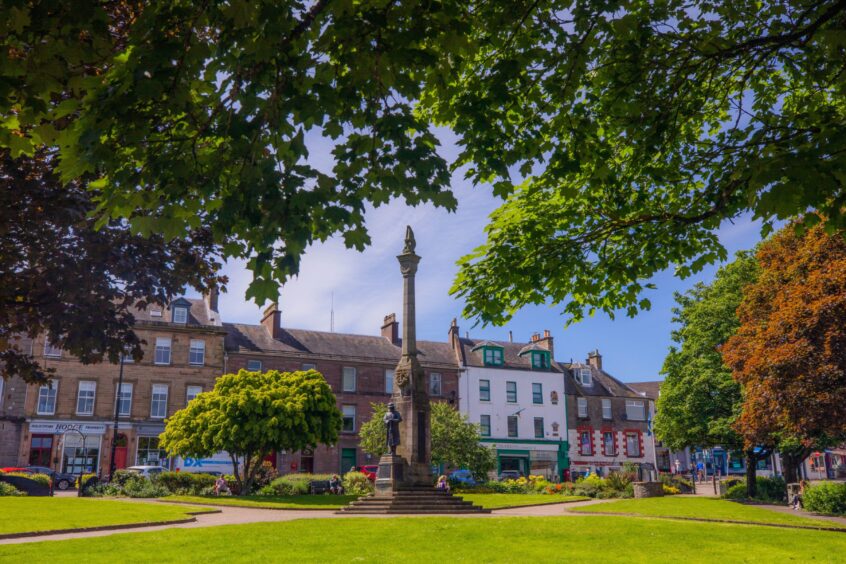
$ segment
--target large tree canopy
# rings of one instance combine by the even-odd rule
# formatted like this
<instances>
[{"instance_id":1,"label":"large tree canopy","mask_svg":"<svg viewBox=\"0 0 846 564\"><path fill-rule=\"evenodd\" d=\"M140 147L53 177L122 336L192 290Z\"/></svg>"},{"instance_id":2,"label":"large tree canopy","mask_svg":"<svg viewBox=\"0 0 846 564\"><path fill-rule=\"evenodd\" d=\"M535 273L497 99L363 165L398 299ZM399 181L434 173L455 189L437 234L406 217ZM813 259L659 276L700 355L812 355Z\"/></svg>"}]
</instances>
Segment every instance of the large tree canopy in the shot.
<instances>
[{"instance_id":1,"label":"large tree canopy","mask_svg":"<svg viewBox=\"0 0 846 564\"><path fill-rule=\"evenodd\" d=\"M11 0L0 7L0 145L25 155L44 145L58 148L61 174L66 181L90 174L103 217L127 217L138 232L183 235L191 228L208 227L229 256L248 258L255 277L248 294L260 301L277 296L277 283L297 271L301 254L310 243L338 234L359 250L368 243L363 210L396 197L453 208L455 201L448 189L450 167L462 167L474 182L491 182L507 202L493 216L487 244L465 261L453 291L466 299L467 314L500 324L524 304L554 301L577 319L588 308L633 313L649 305L643 280L672 264L682 276L726 255L714 232L722 221L750 211L765 222L819 209L833 226L843 228L843 173L846 156L844 1L765 2L597 1L432 2L248 0L129 2ZM432 123L451 127L464 151L453 164L438 155ZM332 155L328 166L318 168L307 152L313 141Z\"/></svg>"},{"instance_id":2,"label":"large tree canopy","mask_svg":"<svg viewBox=\"0 0 846 564\"><path fill-rule=\"evenodd\" d=\"M656 435L667 445L676 450L692 446L709 447L720 446L738 449L743 446L743 440L734 427L743 401L742 388L732 377L731 370L724 365L720 349L736 331L740 323L735 312L743 297L743 287L757 279L758 267L751 253L740 253L735 261L721 268L710 285L698 284L684 294L676 294L677 304L674 321L680 325L672 334L673 344L665 360L662 372L665 377L657 403L655 422Z\"/></svg>"},{"instance_id":3,"label":"large tree canopy","mask_svg":"<svg viewBox=\"0 0 846 564\"><path fill-rule=\"evenodd\" d=\"M32 338L43 335L85 363L98 362L106 358L117 363L120 354L127 353L140 360L142 353L141 342L133 330L133 309L154 301L165 303L171 297L182 292L186 284L199 289L222 284L226 279L218 275L220 251L207 229L200 227L183 236L168 240L157 234L146 237L133 234L124 221L112 220L95 230L92 197L97 197L80 182L61 183L54 174L51 156L40 151L33 157L11 158L8 150L0 150L0 206L4 219L0 224L0 376L20 375L26 382L42 382L52 374L40 365L40 355L18 345L22 337Z\"/></svg>"},{"instance_id":4,"label":"large tree canopy","mask_svg":"<svg viewBox=\"0 0 846 564\"><path fill-rule=\"evenodd\" d=\"M846 435L846 242L841 236L828 236L820 226L799 236L790 226L762 245L757 255L761 268L760 280L746 288L739 310L740 328L723 349L724 360L745 390L745 401L738 426L751 444L766 434L777 432L792 436L811 448L828 439L843 439Z\"/></svg>"},{"instance_id":5,"label":"large tree canopy","mask_svg":"<svg viewBox=\"0 0 846 564\"><path fill-rule=\"evenodd\" d=\"M264 373L241 370L238 374L227 374L218 378L212 390L200 394L183 409L171 416L161 437L162 445L170 454L185 456L208 456L225 450L232 458L235 477L243 493L250 493L251 485L264 457L275 451L287 450L296 451L336 442L342 425L342 417L331 389L322 375L314 370L289 373L270 371Z\"/></svg>"}]
</instances>

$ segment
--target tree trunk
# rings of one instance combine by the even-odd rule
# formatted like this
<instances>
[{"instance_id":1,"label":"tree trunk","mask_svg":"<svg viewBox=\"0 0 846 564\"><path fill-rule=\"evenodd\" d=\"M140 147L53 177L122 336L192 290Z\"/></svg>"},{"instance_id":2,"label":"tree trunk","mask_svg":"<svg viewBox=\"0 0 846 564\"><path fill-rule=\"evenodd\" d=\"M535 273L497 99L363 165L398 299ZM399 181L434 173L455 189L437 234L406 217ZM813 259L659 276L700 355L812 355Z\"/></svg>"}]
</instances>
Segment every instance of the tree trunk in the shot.
<instances>
[{"instance_id":1,"label":"tree trunk","mask_svg":"<svg viewBox=\"0 0 846 564\"><path fill-rule=\"evenodd\" d=\"M748 498L754 498L756 494L756 484L757 458L753 449L749 449L745 451L746 463L746 494Z\"/></svg>"},{"instance_id":2,"label":"tree trunk","mask_svg":"<svg viewBox=\"0 0 846 564\"><path fill-rule=\"evenodd\" d=\"M244 488L243 482L238 466L238 459L236 455L230 453L230 457L232 461L233 467L233 473L234 477L239 489L239 495L243 490L243 486Z\"/></svg>"},{"instance_id":3,"label":"tree trunk","mask_svg":"<svg viewBox=\"0 0 846 564\"><path fill-rule=\"evenodd\" d=\"M811 453L812 449L804 447L792 449L785 449L781 452L784 472L784 479L787 484L799 482L800 478L799 473L799 468Z\"/></svg>"}]
</instances>

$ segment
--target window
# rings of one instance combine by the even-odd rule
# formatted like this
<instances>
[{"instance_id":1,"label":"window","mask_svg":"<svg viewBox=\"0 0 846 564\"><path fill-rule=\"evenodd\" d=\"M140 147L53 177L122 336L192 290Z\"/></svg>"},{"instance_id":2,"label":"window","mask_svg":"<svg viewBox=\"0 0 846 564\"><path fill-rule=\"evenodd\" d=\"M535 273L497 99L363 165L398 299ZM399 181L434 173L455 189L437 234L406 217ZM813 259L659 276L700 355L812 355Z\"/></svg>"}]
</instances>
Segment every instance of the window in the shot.
<instances>
[{"instance_id":1,"label":"window","mask_svg":"<svg viewBox=\"0 0 846 564\"><path fill-rule=\"evenodd\" d=\"M123 353L120 357L120 361L124 364L130 364L134 363L134 359L133 357L127 349L127 352Z\"/></svg>"},{"instance_id":2,"label":"window","mask_svg":"<svg viewBox=\"0 0 846 564\"><path fill-rule=\"evenodd\" d=\"M641 457L640 438L640 433L636 431L628 431L625 433L626 443L626 455L630 457Z\"/></svg>"},{"instance_id":3,"label":"window","mask_svg":"<svg viewBox=\"0 0 846 564\"><path fill-rule=\"evenodd\" d=\"M40 386L39 391L37 409L37 414L42 415L51 415L55 413L56 401L58 382L53 382L52 384Z\"/></svg>"},{"instance_id":4,"label":"window","mask_svg":"<svg viewBox=\"0 0 846 564\"><path fill-rule=\"evenodd\" d=\"M512 403L517 403L517 389L516 382L512 382L508 381L510 382L506 382L506 390L507 402Z\"/></svg>"},{"instance_id":5,"label":"window","mask_svg":"<svg viewBox=\"0 0 846 564\"><path fill-rule=\"evenodd\" d=\"M92 381L81 381L79 384L76 411L77 415L93 415L96 389L96 382Z\"/></svg>"},{"instance_id":6,"label":"window","mask_svg":"<svg viewBox=\"0 0 846 564\"><path fill-rule=\"evenodd\" d=\"M302 365L302 371L315 370L316 370L316 365L311 363L305 363L303 364Z\"/></svg>"},{"instance_id":7,"label":"window","mask_svg":"<svg viewBox=\"0 0 846 564\"><path fill-rule=\"evenodd\" d=\"M579 397L577 400L577 416L581 418L588 418L588 407L586 398Z\"/></svg>"},{"instance_id":8,"label":"window","mask_svg":"<svg viewBox=\"0 0 846 564\"><path fill-rule=\"evenodd\" d=\"M543 404L543 398L542 383L532 383L532 390L533 404Z\"/></svg>"},{"instance_id":9,"label":"window","mask_svg":"<svg viewBox=\"0 0 846 564\"><path fill-rule=\"evenodd\" d=\"M356 369L352 367L343 367L343 384L342 388L344 392L352 392L356 391Z\"/></svg>"},{"instance_id":10,"label":"window","mask_svg":"<svg viewBox=\"0 0 846 564\"><path fill-rule=\"evenodd\" d=\"M602 415L603 419L608 420L612 420L612 415L611 400L606 398L602 399Z\"/></svg>"},{"instance_id":11,"label":"window","mask_svg":"<svg viewBox=\"0 0 846 564\"><path fill-rule=\"evenodd\" d=\"M342 405L343 421L342 431L346 432L355 432L356 426L355 428L356 409L356 405Z\"/></svg>"},{"instance_id":12,"label":"window","mask_svg":"<svg viewBox=\"0 0 846 564\"><path fill-rule=\"evenodd\" d=\"M136 465L164 466L167 458L166 451L159 446L159 437L142 436L138 438L138 443Z\"/></svg>"},{"instance_id":13,"label":"window","mask_svg":"<svg viewBox=\"0 0 846 564\"><path fill-rule=\"evenodd\" d=\"M192 339L190 342L189 353L189 363L193 365L204 365L205 347L205 342L202 340L196 340Z\"/></svg>"},{"instance_id":14,"label":"window","mask_svg":"<svg viewBox=\"0 0 846 564\"><path fill-rule=\"evenodd\" d=\"M131 412L131 408L133 387L132 383L122 383L117 395L118 409L118 414L121 416L129 416Z\"/></svg>"},{"instance_id":15,"label":"window","mask_svg":"<svg viewBox=\"0 0 846 564\"><path fill-rule=\"evenodd\" d=\"M545 370L549 369L550 365L549 357L549 353L543 352L534 351L532 354L532 368L534 369Z\"/></svg>"},{"instance_id":16,"label":"window","mask_svg":"<svg viewBox=\"0 0 846 564\"><path fill-rule=\"evenodd\" d=\"M639 421L645 420L644 403L643 401L631 400L626 400L626 416L628 420Z\"/></svg>"},{"instance_id":17,"label":"window","mask_svg":"<svg viewBox=\"0 0 846 564\"><path fill-rule=\"evenodd\" d=\"M254 359L248 359L246 366L246 370L250 372L260 372L262 369L262 361Z\"/></svg>"},{"instance_id":18,"label":"window","mask_svg":"<svg viewBox=\"0 0 846 564\"><path fill-rule=\"evenodd\" d=\"M577 377L582 386L587 387L592 387L592 378L591 369L588 367L583 367L579 369L578 368Z\"/></svg>"},{"instance_id":19,"label":"window","mask_svg":"<svg viewBox=\"0 0 846 564\"><path fill-rule=\"evenodd\" d=\"M615 456L616 452L615 446L614 433L613 431L603 431L603 454L606 456Z\"/></svg>"},{"instance_id":20,"label":"window","mask_svg":"<svg viewBox=\"0 0 846 564\"><path fill-rule=\"evenodd\" d=\"M196 385L189 385L186 389L186 404L196 398L202 391L202 386Z\"/></svg>"},{"instance_id":21,"label":"window","mask_svg":"<svg viewBox=\"0 0 846 564\"><path fill-rule=\"evenodd\" d=\"M490 401L490 380L484 380L480 379L479 384L479 389L480 401Z\"/></svg>"},{"instance_id":22,"label":"window","mask_svg":"<svg viewBox=\"0 0 846 564\"><path fill-rule=\"evenodd\" d=\"M484 415L480 415L480 436L487 437L491 436L491 430L490 415L482 414Z\"/></svg>"},{"instance_id":23,"label":"window","mask_svg":"<svg viewBox=\"0 0 846 564\"><path fill-rule=\"evenodd\" d=\"M486 347L483 349L484 361L484 365L503 365L503 349L494 347Z\"/></svg>"},{"instance_id":24,"label":"window","mask_svg":"<svg viewBox=\"0 0 846 564\"><path fill-rule=\"evenodd\" d=\"M154 364L167 365L171 363L171 338L157 337L156 341Z\"/></svg>"},{"instance_id":25,"label":"window","mask_svg":"<svg viewBox=\"0 0 846 564\"><path fill-rule=\"evenodd\" d=\"M160 310L154 309L150 311L150 316L153 317L162 317L162 311Z\"/></svg>"},{"instance_id":26,"label":"window","mask_svg":"<svg viewBox=\"0 0 846 564\"><path fill-rule=\"evenodd\" d=\"M438 396L442 395L442 375L439 373L431 373L429 377L430 389L430 395L434 396Z\"/></svg>"},{"instance_id":27,"label":"window","mask_svg":"<svg viewBox=\"0 0 846 564\"><path fill-rule=\"evenodd\" d=\"M162 418L166 417L167 411L168 386L163 384L153 384L152 389L151 412L151 418Z\"/></svg>"},{"instance_id":28,"label":"window","mask_svg":"<svg viewBox=\"0 0 846 564\"><path fill-rule=\"evenodd\" d=\"M544 438L545 434L544 433L544 418L534 417L534 434L535 438Z\"/></svg>"},{"instance_id":29,"label":"window","mask_svg":"<svg viewBox=\"0 0 846 564\"><path fill-rule=\"evenodd\" d=\"M62 353L62 349L60 347L56 346L48 340L45 340L44 351L44 356L47 357L57 357L55 358L61 357Z\"/></svg>"},{"instance_id":30,"label":"window","mask_svg":"<svg viewBox=\"0 0 846 564\"><path fill-rule=\"evenodd\" d=\"M579 430L579 453L582 455L587 455L589 456L593 454L592 435L592 430Z\"/></svg>"},{"instance_id":31,"label":"window","mask_svg":"<svg viewBox=\"0 0 846 564\"><path fill-rule=\"evenodd\" d=\"M518 416L508 416L507 421L507 428L509 437L518 437Z\"/></svg>"},{"instance_id":32,"label":"window","mask_svg":"<svg viewBox=\"0 0 846 564\"><path fill-rule=\"evenodd\" d=\"M176 323L183 324L187 323L187 307L174 307L173 312L173 322Z\"/></svg>"},{"instance_id":33,"label":"window","mask_svg":"<svg viewBox=\"0 0 846 564\"><path fill-rule=\"evenodd\" d=\"M393 387L395 375L395 371L392 369L385 369L385 393L389 394L393 394Z\"/></svg>"}]
</instances>

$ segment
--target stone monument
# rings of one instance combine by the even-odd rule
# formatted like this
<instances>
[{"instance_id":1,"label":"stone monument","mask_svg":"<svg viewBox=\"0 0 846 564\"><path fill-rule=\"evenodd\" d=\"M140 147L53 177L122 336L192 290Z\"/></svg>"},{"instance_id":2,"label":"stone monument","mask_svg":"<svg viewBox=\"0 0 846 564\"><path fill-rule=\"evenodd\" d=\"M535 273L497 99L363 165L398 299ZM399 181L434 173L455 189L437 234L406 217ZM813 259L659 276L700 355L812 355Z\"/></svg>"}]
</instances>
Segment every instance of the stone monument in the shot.
<instances>
[{"instance_id":1,"label":"stone monument","mask_svg":"<svg viewBox=\"0 0 846 564\"><path fill-rule=\"evenodd\" d=\"M404 281L403 292L402 353L395 371L394 393L392 401L399 416L399 441L397 445L385 445L389 453L381 457L376 482L376 495L389 495L399 487L423 485L432 486L430 434L430 406L424 371L417 358L415 306L415 276L420 257L414 253L416 244L412 228L407 226L403 252L397 257Z\"/></svg>"}]
</instances>

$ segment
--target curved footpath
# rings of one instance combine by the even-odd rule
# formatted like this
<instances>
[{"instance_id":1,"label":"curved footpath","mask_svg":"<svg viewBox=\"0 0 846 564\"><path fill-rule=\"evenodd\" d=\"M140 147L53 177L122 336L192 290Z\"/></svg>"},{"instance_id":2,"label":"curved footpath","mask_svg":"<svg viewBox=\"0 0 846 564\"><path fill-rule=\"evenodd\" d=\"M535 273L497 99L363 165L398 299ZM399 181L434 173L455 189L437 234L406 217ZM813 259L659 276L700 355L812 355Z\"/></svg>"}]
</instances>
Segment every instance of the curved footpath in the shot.
<instances>
[{"instance_id":1,"label":"curved footpath","mask_svg":"<svg viewBox=\"0 0 846 564\"><path fill-rule=\"evenodd\" d=\"M417 517L438 517L438 515L349 515L339 514L332 510L281 510L227 506L216 506L221 512L197 514L192 522L164 525L140 526L136 525L113 529L83 532L49 533L36 536L0 540L0 545L94 537L126 533L165 530L183 528L193 528L265 522L281 522L302 519L327 519ZM605 513L577 513L568 511L570 507L590 506L617 500L594 500L498 509L489 514L448 515L455 518L482 518L516 516L537 517L565 516L612 515ZM779 512L787 512L810 516L804 512L795 512L788 507L761 505L760 507ZM846 518L813 515L818 519L846 524ZM167 503L151 500L135 500L140 503ZM644 517L648 518L673 519L672 517ZM702 519L703 522L720 522Z\"/></svg>"}]
</instances>

